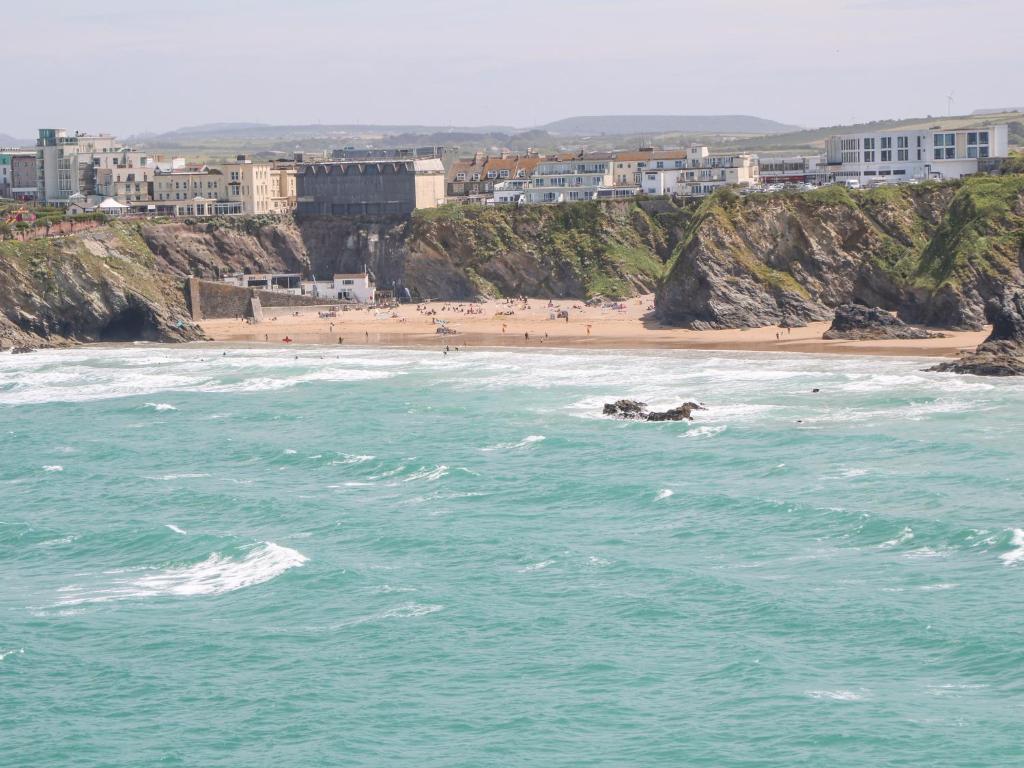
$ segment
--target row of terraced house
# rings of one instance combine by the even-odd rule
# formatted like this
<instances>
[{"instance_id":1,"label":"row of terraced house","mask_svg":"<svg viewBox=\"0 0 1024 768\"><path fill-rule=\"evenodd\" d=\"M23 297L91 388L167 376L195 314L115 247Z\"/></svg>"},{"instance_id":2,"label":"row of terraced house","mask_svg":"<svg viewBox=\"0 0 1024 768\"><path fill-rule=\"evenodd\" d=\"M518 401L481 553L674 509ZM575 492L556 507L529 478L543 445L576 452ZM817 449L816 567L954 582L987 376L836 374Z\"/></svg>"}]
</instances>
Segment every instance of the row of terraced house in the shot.
<instances>
[{"instance_id":1,"label":"row of terraced house","mask_svg":"<svg viewBox=\"0 0 1024 768\"><path fill-rule=\"evenodd\" d=\"M473 157L455 161L447 170L447 195L449 199L469 202L545 204L595 199L615 199L640 194L694 196L704 196L725 185L750 186L757 182L757 157L751 154L712 155L707 147L694 145L686 148L598 153L571 153L545 157L532 153L520 154L504 153L494 156L478 153Z\"/></svg>"}]
</instances>

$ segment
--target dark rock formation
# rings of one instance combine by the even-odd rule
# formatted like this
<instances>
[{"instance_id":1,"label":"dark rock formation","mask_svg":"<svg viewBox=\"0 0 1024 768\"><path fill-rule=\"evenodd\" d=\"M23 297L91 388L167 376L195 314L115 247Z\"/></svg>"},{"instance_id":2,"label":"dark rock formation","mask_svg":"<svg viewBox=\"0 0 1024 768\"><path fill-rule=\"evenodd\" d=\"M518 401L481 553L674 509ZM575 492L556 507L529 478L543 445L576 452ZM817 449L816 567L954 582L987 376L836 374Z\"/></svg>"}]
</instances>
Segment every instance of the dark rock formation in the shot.
<instances>
[{"instance_id":1,"label":"dark rock formation","mask_svg":"<svg viewBox=\"0 0 1024 768\"><path fill-rule=\"evenodd\" d=\"M845 304L838 306L832 325L823 335L824 339L874 340L883 339L923 339L941 337L941 335L907 325L892 313L876 307L871 308L857 304Z\"/></svg>"},{"instance_id":2,"label":"dark rock formation","mask_svg":"<svg viewBox=\"0 0 1024 768\"><path fill-rule=\"evenodd\" d=\"M940 364L930 369L932 371L989 376L1009 376L1024 375L1024 292L1006 292L1001 298L990 300L986 305L986 317L993 327L992 334L972 353L966 353L958 360Z\"/></svg>"},{"instance_id":3,"label":"dark rock formation","mask_svg":"<svg viewBox=\"0 0 1024 768\"><path fill-rule=\"evenodd\" d=\"M692 402L687 402L675 408L662 412L647 412L645 403L639 401L624 399L611 403L605 403L602 414L619 418L649 421L655 422L662 421L673 421L692 420L692 412L696 410L706 410L703 406Z\"/></svg>"}]
</instances>

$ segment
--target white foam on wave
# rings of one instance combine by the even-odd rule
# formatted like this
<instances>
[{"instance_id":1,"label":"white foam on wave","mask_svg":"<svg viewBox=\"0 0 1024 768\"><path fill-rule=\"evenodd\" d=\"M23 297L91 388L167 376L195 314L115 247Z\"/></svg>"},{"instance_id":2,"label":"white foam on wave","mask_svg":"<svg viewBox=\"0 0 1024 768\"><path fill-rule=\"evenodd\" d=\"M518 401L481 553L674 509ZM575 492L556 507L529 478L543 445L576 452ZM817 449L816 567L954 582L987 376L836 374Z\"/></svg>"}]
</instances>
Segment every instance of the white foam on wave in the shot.
<instances>
[{"instance_id":1,"label":"white foam on wave","mask_svg":"<svg viewBox=\"0 0 1024 768\"><path fill-rule=\"evenodd\" d=\"M542 435L530 435L519 441L512 443L501 443L479 449L484 452L488 452L504 450L511 450L525 448L536 443L543 441L547 438Z\"/></svg>"},{"instance_id":2,"label":"white foam on wave","mask_svg":"<svg viewBox=\"0 0 1024 768\"><path fill-rule=\"evenodd\" d=\"M545 560L523 567L516 572L521 573L527 573L542 570L555 563L555 560Z\"/></svg>"},{"instance_id":3,"label":"white foam on wave","mask_svg":"<svg viewBox=\"0 0 1024 768\"><path fill-rule=\"evenodd\" d=\"M45 465L41 468L47 472L62 472L64 468L60 465Z\"/></svg>"},{"instance_id":4,"label":"white foam on wave","mask_svg":"<svg viewBox=\"0 0 1024 768\"><path fill-rule=\"evenodd\" d=\"M214 553L202 562L187 566L175 566L159 572L135 578L115 581L111 586L92 590L79 585L64 587L58 605L73 605L168 596L184 597L217 595L260 584L275 578L291 568L300 567L309 560L296 550L269 542L263 542L252 547L241 560Z\"/></svg>"},{"instance_id":5,"label":"white foam on wave","mask_svg":"<svg viewBox=\"0 0 1024 768\"><path fill-rule=\"evenodd\" d=\"M1004 565L1011 566L1016 564L1024 559L1024 529L1014 528L1012 534L1011 545L1015 548L1000 555L1000 559L1004 562Z\"/></svg>"},{"instance_id":6,"label":"white foam on wave","mask_svg":"<svg viewBox=\"0 0 1024 768\"><path fill-rule=\"evenodd\" d=\"M420 480L433 481L437 480L447 475L449 470L448 465L437 465L433 470L426 467L422 467L418 470L407 477L405 480L407 482Z\"/></svg>"},{"instance_id":7,"label":"white foam on wave","mask_svg":"<svg viewBox=\"0 0 1024 768\"><path fill-rule=\"evenodd\" d=\"M726 425L701 425L703 426L689 429L680 435L682 438L711 438L727 429Z\"/></svg>"},{"instance_id":8,"label":"white foam on wave","mask_svg":"<svg viewBox=\"0 0 1024 768\"><path fill-rule=\"evenodd\" d=\"M8 657L14 655L24 655L24 648L20 648L18 649L0 649L0 662L4 661Z\"/></svg>"},{"instance_id":9,"label":"white foam on wave","mask_svg":"<svg viewBox=\"0 0 1024 768\"><path fill-rule=\"evenodd\" d=\"M807 691L805 694L811 698L819 700L842 701L846 702L861 701L865 698L864 694L846 690L837 690L833 691L825 690L819 690L815 691Z\"/></svg>"},{"instance_id":10,"label":"white foam on wave","mask_svg":"<svg viewBox=\"0 0 1024 768\"><path fill-rule=\"evenodd\" d=\"M150 408L154 410L159 412L168 411L174 411L179 410L174 406L167 403L156 403L148 402L144 404L144 407Z\"/></svg>"},{"instance_id":11,"label":"white foam on wave","mask_svg":"<svg viewBox=\"0 0 1024 768\"><path fill-rule=\"evenodd\" d=\"M192 479L208 477L211 476L207 473L174 473L158 476L145 476L145 479L161 481L171 481L183 479Z\"/></svg>"},{"instance_id":12,"label":"white foam on wave","mask_svg":"<svg viewBox=\"0 0 1024 768\"><path fill-rule=\"evenodd\" d=\"M655 498L656 501L664 500L674 495L674 491L670 489L663 489L658 492Z\"/></svg>"},{"instance_id":13,"label":"white foam on wave","mask_svg":"<svg viewBox=\"0 0 1024 768\"><path fill-rule=\"evenodd\" d=\"M187 532L179 527L173 524L166 524L165 528L166 527L175 533L182 535L187 535Z\"/></svg>"},{"instance_id":14,"label":"white foam on wave","mask_svg":"<svg viewBox=\"0 0 1024 768\"><path fill-rule=\"evenodd\" d=\"M908 542L914 539L914 534L912 530L909 526L905 526L901 532L897 537L879 544L877 547L885 549L894 547Z\"/></svg>"},{"instance_id":15,"label":"white foam on wave","mask_svg":"<svg viewBox=\"0 0 1024 768\"><path fill-rule=\"evenodd\" d=\"M333 465L346 465L359 464L372 460L376 457L372 455L356 455L342 453L339 458L335 459L330 462Z\"/></svg>"},{"instance_id":16,"label":"white foam on wave","mask_svg":"<svg viewBox=\"0 0 1024 768\"><path fill-rule=\"evenodd\" d=\"M444 606L440 605L421 604L410 602L385 611L379 615L382 618L413 618L428 615L443 610Z\"/></svg>"}]
</instances>

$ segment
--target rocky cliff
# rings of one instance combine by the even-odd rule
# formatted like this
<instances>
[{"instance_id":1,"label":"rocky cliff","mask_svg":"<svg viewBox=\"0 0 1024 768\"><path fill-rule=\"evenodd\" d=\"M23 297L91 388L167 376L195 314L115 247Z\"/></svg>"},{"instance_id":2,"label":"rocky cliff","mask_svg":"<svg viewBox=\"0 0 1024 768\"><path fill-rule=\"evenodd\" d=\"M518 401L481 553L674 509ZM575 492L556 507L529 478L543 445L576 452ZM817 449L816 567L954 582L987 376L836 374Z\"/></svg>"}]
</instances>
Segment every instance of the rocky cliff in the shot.
<instances>
[{"instance_id":1,"label":"rocky cliff","mask_svg":"<svg viewBox=\"0 0 1024 768\"><path fill-rule=\"evenodd\" d=\"M981 328L986 300L1001 294L1005 286L1024 283L1024 176L974 177L963 182L907 185L858 192L831 186L807 193L739 196L727 191L706 199L692 218L685 237L673 253L657 296L657 314L660 322L697 328L743 327L830 319L839 304L856 303L895 311L907 322L951 328Z\"/></svg>"},{"instance_id":2,"label":"rocky cliff","mask_svg":"<svg viewBox=\"0 0 1024 768\"><path fill-rule=\"evenodd\" d=\"M66 238L0 242L0 346L57 345L93 341L183 341L202 337L202 332L191 323L184 302L180 279L157 266L156 260L133 227L117 225Z\"/></svg>"},{"instance_id":3,"label":"rocky cliff","mask_svg":"<svg viewBox=\"0 0 1024 768\"><path fill-rule=\"evenodd\" d=\"M0 241L0 337L13 341L194 338L198 332L187 322L181 285L188 274L212 279L235 271L289 271L320 277L370 268L382 288L407 288L415 297L460 300L477 296L624 297L657 289L656 313L660 323L701 328L738 327L832 319L836 306L852 303L894 311L906 322L952 328L978 328L984 323L984 302L1024 283L1024 174L851 192L835 186L805 193L739 196L725 190L698 204L677 204L661 199L535 207L447 207L419 212L409 220L385 222L344 218L236 217L208 220L121 222L80 236L24 243Z\"/></svg>"},{"instance_id":4,"label":"rocky cliff","mask_svg":"<svg viewBox=\"0 0 1024 768\"><path fill-rule=\"evenodd\" d=\"M163 268L177 274L213 277L245 268L296 271L320 277L370 268L383 288L406 286L415 297L465 300L481 294L588 298L596 294L623 297L654 290L669 252L670 229L657 220L663 213L648 214L639 205L630 202L605 204L591 203L555 207L497 208L449 206L417 213L411 220L384 222L334 217L294 220L283 218L218 219L206 222L142 225L139 233Z\"/></svg>"}]
</instances>

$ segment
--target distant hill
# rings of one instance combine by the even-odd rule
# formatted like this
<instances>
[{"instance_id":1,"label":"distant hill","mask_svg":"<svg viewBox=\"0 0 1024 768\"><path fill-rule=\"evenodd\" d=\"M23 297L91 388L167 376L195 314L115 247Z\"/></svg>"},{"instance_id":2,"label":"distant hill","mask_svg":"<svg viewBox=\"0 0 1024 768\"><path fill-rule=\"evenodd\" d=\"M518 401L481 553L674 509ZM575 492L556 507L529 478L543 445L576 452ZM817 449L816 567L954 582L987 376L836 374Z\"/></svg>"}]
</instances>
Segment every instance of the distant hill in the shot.
<instances>
[{"instance_id":1,"label":"distant hill","mask_svg":"<svg viewBox=\"0 0 1024 768\"><path fill-rule=\"evenodd\" d=\"M674 116L667 115L612 115L608 116L584 116L567 118L537 127L552 134L571 135L617 134L653 134L676 133L699 134L777 134L800 130L799 126L783 124L772 120L745 115Z\"/></svg>"},{"instance_id":2,"label":"distant hill","mask_svg":"<svg viewBox=\"0 0 1024 768\"><path fill-rule=\"evenodd\" d=\"M1014 108L979 109L972 111L971 116L984 116L1018 112L1024 112L1024 107L1016 107Z\"/></svg>"},{"instance_id":3,"label":"distant hill","mask_svg":"<svg viewBox=\"0 0 1024 768\"><path fill-rule=\"evenodd\" d=\"M34 140L24 139L20 139L0 132L0 147L13 147L26 148L33 147L35 144Z\"/></svg>"}]
</instances>

